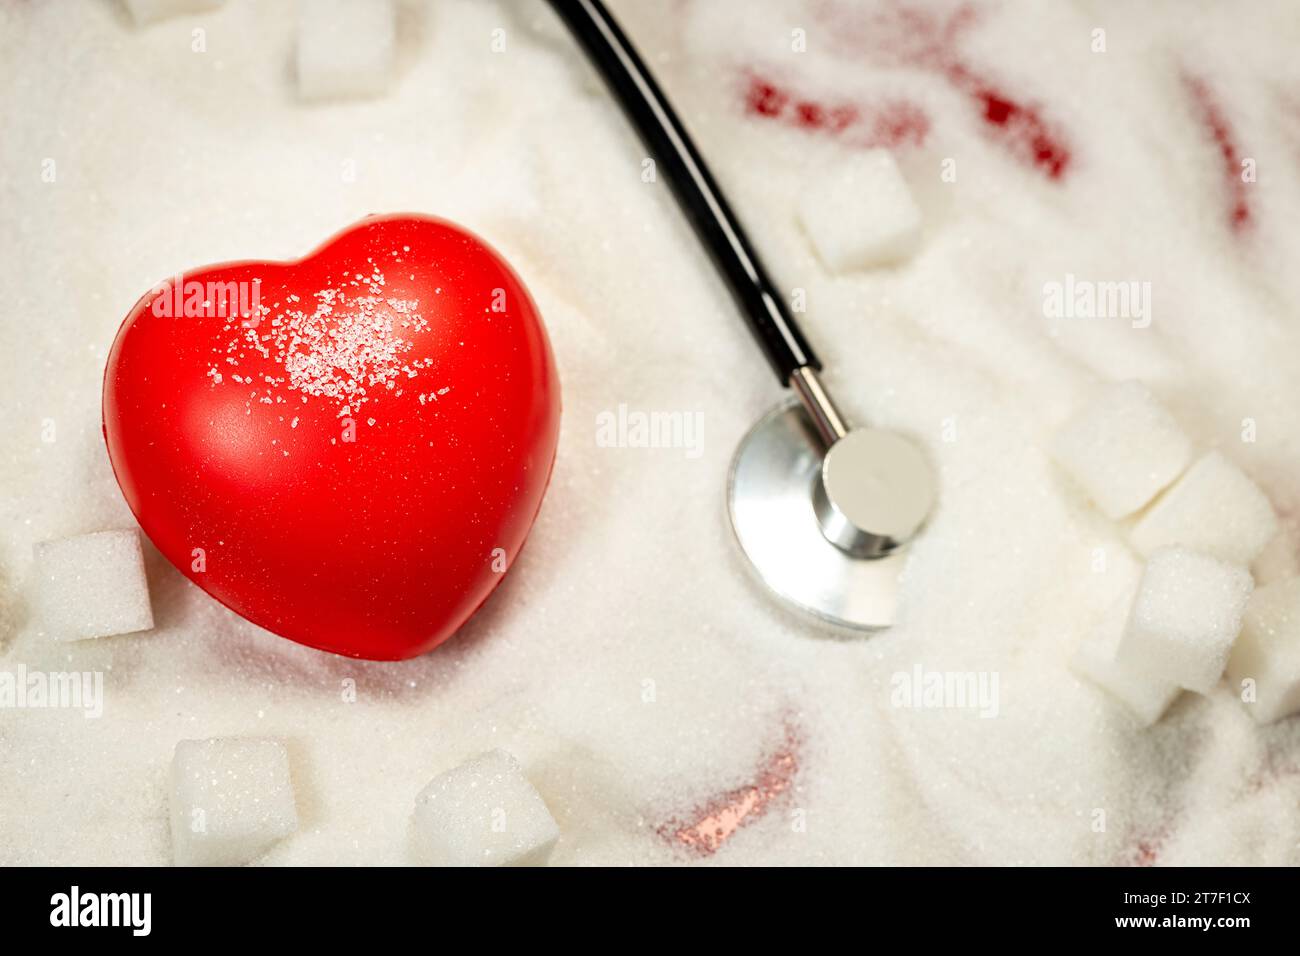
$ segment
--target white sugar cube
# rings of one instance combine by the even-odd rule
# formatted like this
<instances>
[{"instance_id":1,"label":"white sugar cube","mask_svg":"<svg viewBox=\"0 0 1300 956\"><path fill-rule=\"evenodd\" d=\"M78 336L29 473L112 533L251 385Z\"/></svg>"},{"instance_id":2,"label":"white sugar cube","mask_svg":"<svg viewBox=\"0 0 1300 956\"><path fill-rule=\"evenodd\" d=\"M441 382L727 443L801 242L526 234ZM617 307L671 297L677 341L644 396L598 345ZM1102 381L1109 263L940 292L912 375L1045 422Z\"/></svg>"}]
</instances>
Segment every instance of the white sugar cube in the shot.
<instances>
[{"instance_id":1,"label":"white sugar cube","mask_svg":"<svg viewBox=\"0 0 1300 956\"><path fill-rule=\"evenodd\" d=\"M1240 629L1243 613L1254 583L1247 570L1183 548L1167 548L1154 552L1147 563L1120 647L1119 659L1125 667L1135 669L1155 680L1164 680L1201 693L1208 692L1222 676L1232 645Z\"/></svg>"},{"instance_id":2,"label":"white sugar cube","mask_svg":"<svg viewBox=\"0 0 1300 956\"><path fill-rule=\"evenodd\" d=\"M1128 660L1119 660L1117 643L1103 632L1093 632L1078 648L1070 663L1072 669L1104 690L1126 707L1142 726L1149 726L1157 721L1182 691L1175 683L1149 674L1135 667Z\"/></svg>"},{"instance_id":3,"label":"white sugar cube","mask_svg":"<svg viewBox=\"0 0 1300 956\"><path fill-rule=\"evenodd\" d=\"M869 150L839 161L811 178L799 201L798 217L820 260L831 273L842 273L896 263L912 253L919 242L922 217L907 184L888 150Z\"/></svg>"},{"instance_id":4,"label":"white sugar cube","mask_svg":"<svg viewBox=\"0 0 1300 956\"><path fill-rule=\"evenodd\" d=\"M537 790L528 781L514 757L502 750L492 750L434 778L418 795L413 819L414 839L417 853L426 864L440 866L544 866L560 830Z\"/></svg>"},{"instance_id":5,"label":"white sugar cube","mask_svg":"<svg viewBox=\"0 0 1300 956\"><path fill-rule=\"evenodd\" d=\"M386 90L393 75L396 38L396 12L393 0L299 0L297 51L297 69L300 93L309 100L378 95Z\"/></svg>"},{"instance_id":6,"label":"white sugar cube","mask_svg":"<svg viewBox=\"0 0 1300 956\"><path fill-rule=\"evenodd\" d=\"M1106 386L1057 431L1051 447L1052 456L1090 498L1110 518L1117 519L1137 511L1180 474L1191 459L1192 445L1177 423L1141 383L1130 381Z\"/></svg>"},{"instance_id":7,"label":"white sugar cube","mask_svg":"<svg viewBox=\"0 0 1300 956\"><path fill-rule=\"evenodd\" d=\"M298 818L285 745L273 739L232 737L181 741L176 745L171 774L170 816L174 858L177 865L222 866L240 865L251 862L298 828Z\"/></svg>"},{"instance_id":8,"label":"white sugar cube","mask_svg":"<svg viewBox=\"0 0 1300 956\"><path fill-rule=\"evenodd\" d=\"M38 611L44 631L55 641L72 641L128 633L153 628L153 620L139 536L134 529L98 532L39 543L34 546L34 553Z\"/></svg>"},{"instance_id":9,"label":"white sugar cube","mask_svg":"<svg viewBox=\"0 0 1300 956\"><path fill-rule=\"evenodd\" d=\"M1257 588L1247 606L1241 632L1230 657L1227 672L1235 693L1243 693L1243 681L1254 681L1254 700L1247 704L1248 709L1258 722L1267 723L1300 712L1300 578Z\"/></svg>"},{"instance_id":10,"label":"white sugar cube","mask_svg":"<svg viewBox=\"0 0 1300 956\"><path fill-rule=\"evenodd\" d=\"M138 25L143 25L169 18L199 13L213 10L221 6L224 0L125 0L126 6L134 22Z\"/></svg>"},{"instance_id":11,"label":"white sugar cube","mask_svg":"<svg viewBox=\"0 0 1300 956\"><path fill-rule=\"evenodd\" d=\"M1235 564L1249 565L1277 533L1278 522L1269 500L1252 480L1219 452L1210 452L1200 458L1142 517L1131 531L1131 542L1140 553L1149 554L1158 548L1176 545L1203 552Z\"/></svg>"}]
</instances>

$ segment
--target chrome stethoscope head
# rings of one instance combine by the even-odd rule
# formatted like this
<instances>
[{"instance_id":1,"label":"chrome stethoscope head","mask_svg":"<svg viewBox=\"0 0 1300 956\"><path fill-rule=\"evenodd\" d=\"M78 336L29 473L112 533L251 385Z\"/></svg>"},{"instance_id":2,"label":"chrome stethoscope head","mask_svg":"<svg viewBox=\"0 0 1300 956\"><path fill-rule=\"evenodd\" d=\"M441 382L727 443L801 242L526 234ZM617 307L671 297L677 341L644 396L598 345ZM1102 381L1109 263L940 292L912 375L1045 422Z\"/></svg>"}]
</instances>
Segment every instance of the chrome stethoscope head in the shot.
<instances>
[{"instance_id":1,"label":"chrome stethoscope head","mask_svg":"<svg viewBox=\"0 0 1300 956\"><path fill-rule=\"evenodd\" d=\"M626 114L656 158L683 209L725 281L782 386L792 388L799 398L767 413L744 437L732 463L728 480L729 515L740 547L764 583L783 599L823 619L856 628L875 629L892 624L905 545L923 525L935 503L935 478L928 462L914 443L895 433L868 428L850 429L818 377L820 364L694 144L646 66L600 0L551 0L552 6L599 71Z\"/></svg>"},{"instance_id":2,"label":"chrome stethoscope head","mask_svg":"<svg viewBox=\"0 0 1300 956\"><path fill-rule=\"evenodd\" d=\"M924 523L934 504L935 484L929 463L914 443L893 432L869 428L848 430L811 368L796 372L799 401L788 401L770 411L745 434L733 458L727 482L728 512L738 545L765 586L786 601L826 621L860 630L888 627L895 619L898 584L905 556L904 546Z\"/></svg>"}]
</instances>

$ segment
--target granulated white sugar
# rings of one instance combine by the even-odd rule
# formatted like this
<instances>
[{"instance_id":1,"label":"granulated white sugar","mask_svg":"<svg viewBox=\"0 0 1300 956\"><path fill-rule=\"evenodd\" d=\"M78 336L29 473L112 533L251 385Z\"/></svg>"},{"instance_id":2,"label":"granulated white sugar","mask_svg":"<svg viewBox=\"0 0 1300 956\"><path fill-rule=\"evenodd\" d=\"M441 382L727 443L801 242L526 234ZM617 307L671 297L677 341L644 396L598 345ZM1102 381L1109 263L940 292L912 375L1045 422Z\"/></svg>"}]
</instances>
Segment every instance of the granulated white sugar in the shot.
<instances>
[{"instance_id":1,"label":"granulated white sugar","mask_svg":"<svg viewBox=\"0 0 1300 956\"><path fill-rule=\"evenodd\" d=\"M146 25L165 19L207 13L220 7L224 0L123 0L126 10L137 25Z\"/></svg>"},{"instance_id":2,"label":"granulated white sugar","mask_svg":"<svg viewBox=\"0 0 1300 956\"><path fill-rule=\"evenodd\" d=\"M431 365L433 359L411 354L414 347L412 336L429 328L429 323L419 312L419 300L383 296L384 275L377 265L371 274L340 279L338 286L317 290L308 309L300 307L300 296L290 295L285 303L260 304L255 320L235 318L224 328L231 338L219 358L223 365L238 369L251 355L258 374L228 373L236 385L256 385L249 399L263 404L282 404L311 396L333 401L339 417L351 414L388 391L400 397L403 384ZM215 360L207 372L214 386L221 385L224 377ZM268 361L276 374L260 371ZM363 288L365 295L350 290Z\"/></svg>"},{"instance_id":3,"label":"granulated white sugar","mask_svg":"<svg viewBox=\"0 0 1300 956\"><path fill-rule=\"evenodd\" d=\"M1296 814L1300 720L1257 725L1225 680L1205 695L1183 694L1145 730L1067 663L1142 571L1123 556L1128 533L1073 491L1047 453L1055 429L1107 382L1143 381L1199 449L1219 448L1262 488L1291 535L1300 509L1300 274L1293 268L1300 196L1286 90L1300 89L1293 5L1285 0L1186 11L1173 1L1095 7L1033 3L681 2L668 17L652 4L611 4L690 126L826 364L825 378L852 419L915 435L938 468L940 507L911 552L898 626L874 637L831 633L774 604L736 555L722 505L728 461L741 434L782 395L660 176L643 179L645 151L567 42L528 28L538 4L459 0L402 4L388 93L372 99L302 105L297 87L295 5L229 0L217 11L135 29L111 4L0 4L6 134L0 141L0 187L8 254L0 257L0 401L6 453L0 461L0 668L103 674L104 716L57 708L3 710L0 863L168 864L168 775L178 740L255 736L289 740L300 827L261 858L269 864L409 863L412 801L435 773L496 747L511 752L561 828L551 863L1295 863ZM34 542L133 524L105 456L98 412L104 359L120 320L159 279L214 262L297 258L363 215L399 210L443 215L486 237L524 278L548 325L563 385L564 421L554 477L536 526L502 586L456 639L417 661L377 665L331 657L270 636L227 612L146 548L154 630L68 645L44 640L33 617ZM795 215L810 171L866 148L890 148L923 216L916 255L890 270L828 276ZM600 447L593 422L617 407L704 415L702 453ZM1178 77L1183 68L1203 76L1257 182L1241 182ZM894 696L919 670L987 691L984 706L899 706ZM265 396L269 385L216 358L219 385ZM1050 309L1051 292L1090 289L1094 308ZM423 371L406 386L427 397L454 383ZM361 420L382 415L383 395L370 387ZM285 429L303 403L283 382Z\"/></svg>"}]
</instances>

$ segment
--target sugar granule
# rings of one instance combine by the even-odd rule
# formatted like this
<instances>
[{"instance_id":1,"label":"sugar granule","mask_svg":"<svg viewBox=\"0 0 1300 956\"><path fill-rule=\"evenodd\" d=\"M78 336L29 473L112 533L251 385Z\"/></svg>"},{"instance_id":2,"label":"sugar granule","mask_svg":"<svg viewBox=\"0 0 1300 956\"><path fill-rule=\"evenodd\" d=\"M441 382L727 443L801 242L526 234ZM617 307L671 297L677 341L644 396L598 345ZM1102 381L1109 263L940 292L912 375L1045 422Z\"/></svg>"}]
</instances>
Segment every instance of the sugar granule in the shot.
<instances>
[{"instance_id":1,"label":"sugar granule","mask_svg":"<svg viewBox=\"0 0 1300 956\"><path fill-rule=\"evenodd\" d=\"M269 331L261 331L261 321L250 327L228 323L223 330L234 333L226 347L226 362L237 367L250 349L282 370L284 374L261 374L262 394L250 393L250 399L266 405L286 402L284 390L335 402L338 418L350 415L377 398L376 389L393 391L398 377L414 378L432 363L432 358L410 356L415 343L408 337L428 330L430 324L419 311L419 300L383 296L384 277L377 267L370 277L357 273L338 287L320 289L312 294L316 304L311 311L290 306L274 314L269 306L260 306L263 318L270 316ZM230 378L240 385L254 382L252 376L231 373ZM221 384L222 376L214 364L207 373L215 385ZM344 286L362 286L362 294L349 293ZM289 303L300 302L299 295L287 295Z\"/></svg>"}]
</instances>

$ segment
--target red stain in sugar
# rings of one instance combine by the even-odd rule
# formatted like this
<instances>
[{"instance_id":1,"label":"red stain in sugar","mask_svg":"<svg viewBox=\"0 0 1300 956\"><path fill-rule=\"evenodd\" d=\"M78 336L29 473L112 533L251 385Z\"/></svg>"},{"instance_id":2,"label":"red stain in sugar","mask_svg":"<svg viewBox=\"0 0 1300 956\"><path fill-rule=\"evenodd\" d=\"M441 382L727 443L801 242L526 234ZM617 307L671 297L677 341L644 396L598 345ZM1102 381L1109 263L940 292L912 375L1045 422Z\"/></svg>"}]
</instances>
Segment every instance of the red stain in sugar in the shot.
<instances>
[{"instance_id":1,"label":"red stain in sugar","mask_svg":"<svg viewBox=\"0 0 1300 956\"><path fill-rule=\"evenodd\" d=\"M779 117L784 113L790 98L788 93L771 83L751 76L746 97L746 107L749 112L756 115L768 117Z\"/></svg>"},{"instance_id":2,"label":"red stain in sugar","mask_svg":"<svg viewBox=\"0 0 1300 956\"><path fill-rule=\"evenodd\" d=\"M930 120L924 111L914 104L903 101L897 101L884 105L873 117L873 133L875 142L881 145L922 144L930 129Z\"/></svg>"},{"instance_id":3,"label":"red stain in sugar","mask_svg":"<svg viewBox=\"0 0 1300 956\"><path fill-rule=\"evenodd\" d=\"M968 93L980 108L981 118L1019 159L1039 168L1051 179L1058 180L1065 174L1073 156L1061 135L1046 121L1037 107L1018 100L970 73L965 67L955 63L946 71L951 82Z\"/></svg>"},{"instance_id":4,"label":"red stain in sugar","mask_svg":"<svg viewBox=\"0 0 1300 956\"><path fill-rule=\"evenodd\" d=\"M1261 768L1246 781L1246 792L1257 793L1273 786L1292 786L1294 778L1300 774L1300 757L1288 753L1280 752L1270 748L1266 753Z\"/></svg>"},{"instance_id":5,"label":"red stain in sugar","mask_svg":"<svg viewBox=\"0 0 1300 956\"><path fill-rule=\"evenodd\" d=\"M938 74L971 101L987 131L1022 162L1041 171L1051 180L1061 180L1073 162L1073 152L1063 132L1047 118L1043 109L1025 92L1006 88L964 61L957 51L961 37L979 20L979 9L964 3L945 17L924 8L896 3L865 13L859 7L824 2L814 7L828 29L829 43L846 57L858 60L865 51L881 66L903 66ZM911 107L923 124L920 136L915 136L915 118L908 118L901 133L884 129L872 145L894 145L907 142L921 143L930 126L929 118L916 106ZM777 96L764 104L772 116L784 115Z\"/></svg>"},{"instance_id":6,"label":"red stain in sugar","mask_svg":"<svg viewBox=\"0 0 1300 956\"><path fill-rule=\"evenodd\" d=\"M867 147L917 145L923 143L930 129L930 119L919 106L906 101L892 100L869 106L846 102L827 102L804 96L765 77L749 74L744 96L746 111L751 115L776 120L807 131L849 135L855 144Z\"/></svg>"},{"instance_id":7,"label":"red stain in sugar","mask_svg":"<svg viewBox=\"0 0 1300 956\"><path fill-rule=\"evenodd\" d=\"M1131 847L1122 860L1116 861L1123 865L1134 867L1150 867L1156 865L1170 834L1169 823L1162 823L1149 828L1145 828L1136 835Z\"/></svg>"},{"instance_id":8,"label":"red stain in sugar","mask_svg":"<svg viewBox=\"0 0 1300 956\"><path fill-rule=\"evenodd\" d=\"M721 794L697 808L684 819L675 819L658 827L656 832L664 839L678 844L702 856L711 856L740 829L764 816L779 797L792 789L799 767L797 737L792 727L787 726L786 735L781 747L762 762L753 781L747 785Z\"/></svg>"},{"instance_id":9,"label":"red stain in sugar","mask_svg":"<svg viewBox=\"0 0 1300 956\"><path fill-rule=\"evenodd\" d=\"M1196 108L1201 122L1205 127L1219 150L1228 182L1229 196L1229 224L1233 230L1239 232L1247 227L1251 218L1246 182L1242 177L1242 157L1236 143L1234 133L1221 105L1206 82L1201 77L1185 74L1183 80Z\"/></svg>"},{"instance_id":10,"label":"red stain in sugar","mask_svg":"<svg viewBox=\"0 0 1300 956\"><path fill-rule=\"evenodd\" d=\"M1137 843L1136 850L1136 854L1133 865L1137 867L1149 867L1154 865L1158 856L1159 845L1151 841L1142 840Z\"/></svg>"},{"instance_id":11,"label":"red stain in sugar","mask_svg":"<svg viewBox=\"0 0 1300 956\"><path fill-rule=\"evenodd\" d=\"M1257 794L1271 787L1289 787L1296 776L1300 774L1300 762L1289 755L1269 751L1266 755L1262 766L1246 778L1244 794ZM1121 862L1125 865L1136 867L1151 867L1158 863L1167 842L1177 823L1176 818L1151 828L1147 829L1134 839L1131 848Z\"/></svg>"}]
</instances>

